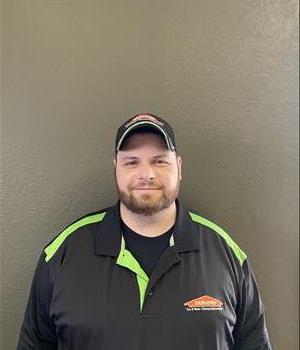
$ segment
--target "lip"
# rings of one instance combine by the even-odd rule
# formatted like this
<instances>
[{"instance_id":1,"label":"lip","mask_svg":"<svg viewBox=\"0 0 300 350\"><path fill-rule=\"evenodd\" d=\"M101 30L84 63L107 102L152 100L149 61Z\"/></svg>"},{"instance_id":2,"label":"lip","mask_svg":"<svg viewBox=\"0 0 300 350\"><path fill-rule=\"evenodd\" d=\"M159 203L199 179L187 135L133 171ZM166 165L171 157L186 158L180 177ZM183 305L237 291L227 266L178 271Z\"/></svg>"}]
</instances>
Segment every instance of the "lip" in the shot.
<instances>
[{"instance_id":1,"label":"lip","mask_svg":"<svg viewBox=\"0 0 300 350\"><path fill-rule=\"evenodd\" d=\"M160 190L157 188L135 188L135 190Z\"/></svg>"}]
</instances>

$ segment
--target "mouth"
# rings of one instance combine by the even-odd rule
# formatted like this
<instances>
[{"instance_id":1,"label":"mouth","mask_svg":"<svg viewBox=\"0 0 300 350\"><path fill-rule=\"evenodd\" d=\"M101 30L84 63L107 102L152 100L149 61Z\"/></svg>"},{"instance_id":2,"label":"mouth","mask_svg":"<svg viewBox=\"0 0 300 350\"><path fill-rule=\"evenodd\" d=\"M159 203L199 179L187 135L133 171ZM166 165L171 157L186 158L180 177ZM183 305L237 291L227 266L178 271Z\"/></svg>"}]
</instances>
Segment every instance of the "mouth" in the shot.
<instances>
[{"instance_id":1,"label":"mouth","mask_svg":"<svg viewBox=\"0 0 300 350\"><path fill-rule=\"evenodd\" d=\"M159 190L159 188L136 188L133 190L137 190L148 191Z\"/></svg>"}]
</instances>

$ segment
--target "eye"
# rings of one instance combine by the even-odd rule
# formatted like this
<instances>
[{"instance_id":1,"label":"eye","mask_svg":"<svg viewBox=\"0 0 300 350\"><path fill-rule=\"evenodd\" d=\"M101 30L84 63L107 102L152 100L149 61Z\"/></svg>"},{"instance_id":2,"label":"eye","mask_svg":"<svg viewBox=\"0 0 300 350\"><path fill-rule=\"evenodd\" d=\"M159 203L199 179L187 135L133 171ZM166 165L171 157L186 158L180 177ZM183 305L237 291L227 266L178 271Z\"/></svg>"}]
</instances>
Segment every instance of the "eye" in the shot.
<instances>
[{"instance_id":1,"label":"eye","mask_svg":"<svg viewBox=\"0 0 300 350\"><path fill-rule=\"evenodd\" d=\"M131 161L126 163L125 162L125 166L128 166L135 165L138 163L135 161Z\"/></svg>"},{"instance_id":2,"label":"eye","mask_svg":"<svg viewBox=\"0 0 300 350\"><path fill-rule=\"evenodd\" d=\"M156 160L155 159L154 163L159 165L163 165L167 164L167 162L163 160L158 160L160 159Z\"/></svg>"}]
</instances>

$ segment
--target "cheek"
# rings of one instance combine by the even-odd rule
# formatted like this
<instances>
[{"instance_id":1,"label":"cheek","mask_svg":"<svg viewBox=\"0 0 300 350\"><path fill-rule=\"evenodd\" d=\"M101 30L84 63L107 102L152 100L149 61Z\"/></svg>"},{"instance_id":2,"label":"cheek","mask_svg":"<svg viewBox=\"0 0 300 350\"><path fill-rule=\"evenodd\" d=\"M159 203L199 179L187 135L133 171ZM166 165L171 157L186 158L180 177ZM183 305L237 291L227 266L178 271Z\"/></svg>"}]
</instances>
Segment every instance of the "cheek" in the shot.
<instances>
[{"instance_id":1,"label":"cheek","mask_svg":"<svg viewBox=\"0 0 300 350\"><path fill-rule=\"evenodd\" d=\"M174 168L166 174L166 173L158 177L158 179L161 179L162 181L163 182L170 187L174 187L177 186L178 178L178 169L176 168Z\"/></svg>"},{"instance_id":2,"label":"cheek","mask_svg":"<svg viewBox=\"0 0 300 350\"><path fill-rule=\"evenodd\" d=\"M124 188L131 184L132 184L132 176L126 172L126 173L120 170L116 169L116 180L120 188Z\"/></svg>"},{"instance_id":3,"label":"cheek","mask_svg":"<svg viewBox=\"0 0 300 350\"><path fill-rule=\"evenodd\" d=\"M178 174L176 173L177 174L173 174L170 182L171 187L173 187L173 188L177 186L178 180Z\"/></svg>"}]
</instances>

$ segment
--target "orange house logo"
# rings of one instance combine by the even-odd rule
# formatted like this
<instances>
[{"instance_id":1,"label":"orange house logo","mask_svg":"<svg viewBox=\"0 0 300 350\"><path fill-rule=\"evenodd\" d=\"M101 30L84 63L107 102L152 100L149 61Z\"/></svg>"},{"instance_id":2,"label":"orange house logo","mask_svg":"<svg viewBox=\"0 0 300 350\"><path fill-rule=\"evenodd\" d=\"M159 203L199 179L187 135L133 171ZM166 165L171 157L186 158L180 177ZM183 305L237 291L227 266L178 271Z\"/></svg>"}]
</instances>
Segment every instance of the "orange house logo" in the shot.
<instances>
[{"instance_id":1,"label":"orange house logo","mask_svg":"<svg viewBox=\"0 0 300 350\"><path fill-rule=\"evenodd\" d=\"M186 306L186 311L190 311L219 310L223 310L223 302L215 298L211 297L207 295L205 295L186 302L184 304L185 308Z\"/></svg>"}]
</instances>

